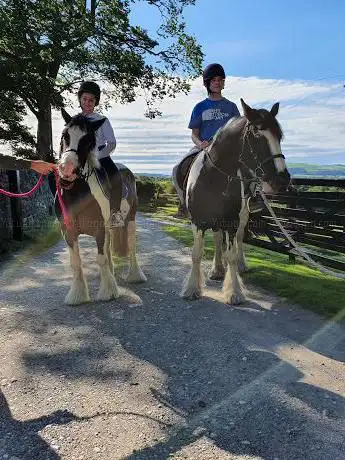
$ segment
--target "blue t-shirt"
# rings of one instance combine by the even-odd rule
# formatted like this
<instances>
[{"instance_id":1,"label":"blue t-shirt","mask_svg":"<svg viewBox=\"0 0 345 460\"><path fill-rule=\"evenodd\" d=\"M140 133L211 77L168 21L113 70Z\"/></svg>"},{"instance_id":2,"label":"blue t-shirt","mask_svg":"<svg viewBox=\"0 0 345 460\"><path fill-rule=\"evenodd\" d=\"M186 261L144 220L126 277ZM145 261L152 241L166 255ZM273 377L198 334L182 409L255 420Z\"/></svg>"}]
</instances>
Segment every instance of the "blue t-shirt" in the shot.
<instances>
[{"instance_id":1,"label":"blue t-shirt","mask_svg":"<svg viewBox=\"0 0 345 460\"><path fill-rule=\"evenodd\" d=\"M208 98L198 103L195 107L194 107L188 127L191 129L200 129L200 141L208 140L214 136L218 129L225 125L229 119L236 116L240 116L240 114L236 104L225 98L218 100L211 100Z\"/></svg>"}]
</instances>

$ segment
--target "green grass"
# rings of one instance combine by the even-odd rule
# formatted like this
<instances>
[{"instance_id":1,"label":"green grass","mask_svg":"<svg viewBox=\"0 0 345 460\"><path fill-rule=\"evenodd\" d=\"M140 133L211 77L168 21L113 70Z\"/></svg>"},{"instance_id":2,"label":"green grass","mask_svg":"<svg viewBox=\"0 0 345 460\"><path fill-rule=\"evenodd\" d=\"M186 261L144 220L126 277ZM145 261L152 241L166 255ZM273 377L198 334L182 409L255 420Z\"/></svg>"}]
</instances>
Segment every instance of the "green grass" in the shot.
<instances>
[{"instance_id":1,"label":"green grass","mask_svg":"<svg viewBox=\"0 0 345 460\"><path fill-rule=\"evenodd\" d=\"M341 320L345 315L345 281L327 275L300 263L291 263L286 255L245 244L245 252L250 271L242 276L245 282L258 286L285 299L289 302L295 303L327 317L334 317ZM164 231L190 248L193 243L193 235L189 226L181 226L181 222L185 224L189 221L172 218L177 209L173 205L165 208L160 208L148 214L153 218L167 221L171 220L171 225L164 226ZM204 255L206 259L212 259L214 254L214 248L212 232L208 231L205 235Z\"/></svg>"},{"instance_id":2,"label":"green grass","mask_svg":"<svg viewBox=\"0 0 345 460\"><path fill-rule=\"evenodd\" d=\"M47 249L56 244L62 237L58 221L53 217L48 217L41 230L39 231L33 231L24 235L23 241L17 241L13 240L7 243L6 251L1 255L0 260L6 260L11 253L16 252L20 252L24 260L26 260L33 256L39 255Z\"/></svg>"}]
</instances>

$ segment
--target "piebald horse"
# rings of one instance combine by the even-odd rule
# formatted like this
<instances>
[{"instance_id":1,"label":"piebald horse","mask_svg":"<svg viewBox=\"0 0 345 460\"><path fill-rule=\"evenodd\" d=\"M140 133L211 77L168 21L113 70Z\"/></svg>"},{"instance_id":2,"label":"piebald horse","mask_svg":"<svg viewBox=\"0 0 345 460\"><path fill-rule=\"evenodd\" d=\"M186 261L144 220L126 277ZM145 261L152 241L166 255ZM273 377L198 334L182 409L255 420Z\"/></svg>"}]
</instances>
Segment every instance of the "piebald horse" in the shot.
<instances>
[{"instance_id":1,"label":"piebald horse","mask_svg":"<svg viewBox=\"0 0 345 460\"><path fill-rule=\"evenodd\" d=\"M225 302L234 305L243 303L246 299L243 285L239 272L245 270L245 263L242 247L244 232L249 216L249 201L252 190L264 183L267 191L276 193L286 189L290 182L290 177L281 148L282 130L276 118L279 108L279 103L275 103L269 111L265 109L253 109L241 99L244 115L231 119L216 134L210 146L198 154L189 171L185 193L187 208L191 218L194 237L192 253L192 268L183 287L182 296L187 299L193 300L201 297L203 285L201 266L205 230L212 229L215 233L216 251L211 274L214 278L224 270L223 259L226 267L223 289Z\"/></svg>"},{"instance_id":2,"label":"piebald horse","mask_svg":"<svg viewBox=\"0 0 345 460\"><path fill-rule=\"evenodd\" d=\"M95 133L106 118L92 121L81 115L71 116L63 109L62 114L66 124L62 133L60 155L58 166L63 199L67 209L71 225L69 229L62 221L62 230L70 252L70 261L73 277L72 285L65 299L65 303L73 305L81 304L90 300L87 283L83 272L79 249L78 236L83 234L95 237L98 253L97 261L100 267L100 286L97 299L104 301L119 297L119 289L114 275L112 255L112 242L118 255L124 256L129 255L129 270L127 278L127 282L145 282L146 278L138 263L136 253L136 224L135 220L137 203L137 198L135 178L131 171L123 165L118 165L123 185L122 190L117 192L122 193L121 212L125 219L125 227L110 230L109 225L110 209L109 196L112 192L109 188L109 182L105 173L101 171L96 152L96 138ZM56 201L57 214L61 214Z\"/></svg>"}]
</instances>

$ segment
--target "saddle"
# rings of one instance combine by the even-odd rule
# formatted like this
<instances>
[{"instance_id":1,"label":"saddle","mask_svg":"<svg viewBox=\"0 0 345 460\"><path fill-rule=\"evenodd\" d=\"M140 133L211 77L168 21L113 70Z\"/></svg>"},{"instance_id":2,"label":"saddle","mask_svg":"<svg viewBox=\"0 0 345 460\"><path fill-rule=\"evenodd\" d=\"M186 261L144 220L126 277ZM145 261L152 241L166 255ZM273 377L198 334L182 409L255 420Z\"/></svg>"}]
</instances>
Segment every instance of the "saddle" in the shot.
<instances>
[{"instance_id":1,"label":"saddle","mask_svg":"<svg viewBox=\"0 0 345 460\"><path fill-rule=\"evenodd\" d=\"M200 152L200 150L196 150L198 151L193 151L190 153L184 158L181 161L176 167L175 176L176 182L179 188L185 193L187 187L188 177L192 166L197 156Z\"/></svg>"},{"instance_id":2,"label":"saddle","mask_svg":"<svg viewBox=\"0 0 345 460\"><path fill-rule=\"evenodd\" d=\"M115 193L118 191L114 191L111 185L111 180L110 182L109 176L105 168L101 167L102 168L95 168L95 173L100 187L105 197L109 199L110 200L111 193ZM127 198L129 190L127 185L122 176L122 179L121 184L122 182L121 198ZM119 169L117 174L121 174Z\"/></svg>"}]
</instances>

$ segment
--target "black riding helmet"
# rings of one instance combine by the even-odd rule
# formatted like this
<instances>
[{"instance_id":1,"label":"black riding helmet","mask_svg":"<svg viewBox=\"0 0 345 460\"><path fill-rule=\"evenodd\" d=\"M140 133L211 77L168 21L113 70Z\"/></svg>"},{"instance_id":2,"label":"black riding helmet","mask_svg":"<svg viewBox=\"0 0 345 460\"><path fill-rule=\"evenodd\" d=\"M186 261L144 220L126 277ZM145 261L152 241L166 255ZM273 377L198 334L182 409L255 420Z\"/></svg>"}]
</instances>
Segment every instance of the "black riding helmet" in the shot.
<instances>
[{"instance_id":1,"label":"black riding helmet","mask_svg":"<svg viewBox=\"0 0 345 460\"><path fill-rule=\"evenodd\" d=\"M210 86L210 82L213 78L218 76L223 78L224 79L226 78L224 69L220 64L216 63L212 63L207 66L206 67L203 72L203 78L204 86L207 88L208 92L210 91L209 86Z\"/></svg>"},{"instance_id":2,"label":"black riding helmet","mask_svg":"<svg viewBox=\"0 0 345 460\"><path fill-rule=\"evenodd\" d=\"M100 100L100 95L101 93L99 85L93 81L85 81L81 83L81 84L78 91L78 99L80 100L81 97L83 93L89 93L94 95L96 99L96 104L94 105L98 105Z\"/></svg>"}]
</instances>

